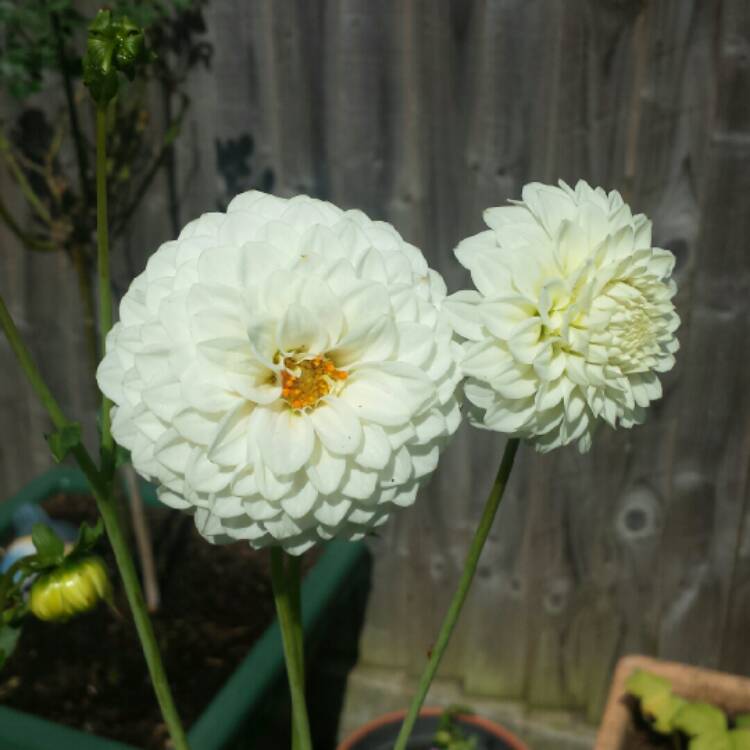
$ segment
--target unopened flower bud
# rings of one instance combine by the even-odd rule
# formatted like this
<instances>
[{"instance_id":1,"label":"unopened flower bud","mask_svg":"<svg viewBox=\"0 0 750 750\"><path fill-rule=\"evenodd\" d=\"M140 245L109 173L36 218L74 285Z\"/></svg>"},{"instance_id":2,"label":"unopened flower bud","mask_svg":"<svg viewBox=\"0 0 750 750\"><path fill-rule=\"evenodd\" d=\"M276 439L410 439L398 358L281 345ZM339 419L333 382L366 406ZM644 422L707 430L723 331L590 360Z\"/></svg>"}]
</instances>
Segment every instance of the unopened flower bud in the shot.
<instances>
[{"instance_id":1,"label":"unopened flower bud","mask_svg":"<svg viewBox=\"0 0 750 750\"><path fill-rule=\"evenodd\" d=\"M118 87L118 72L123 74L132 81L139 66L146 63L149 59L143 30L125 16L114 16L110 10L100 10L90 25L86 53L83 60L84 83L88 86L94 99L99 106L104 106L116 95Z\"/></svg>"},{"instance_id":2,"label":"unopened flower bud","mask_svg":"<svg viewBox=\"0 0 750 750\"><path fill-rule=\"evenodd\" d=\"M53 571L40 575L32 585L30 597L30 610L38 619L46 621L65 621L72 617L92 610L100 600L107 600L111 593L111 586L104 562L97 556L86 557L67 561Z\"/></svg>"}]
</instances>

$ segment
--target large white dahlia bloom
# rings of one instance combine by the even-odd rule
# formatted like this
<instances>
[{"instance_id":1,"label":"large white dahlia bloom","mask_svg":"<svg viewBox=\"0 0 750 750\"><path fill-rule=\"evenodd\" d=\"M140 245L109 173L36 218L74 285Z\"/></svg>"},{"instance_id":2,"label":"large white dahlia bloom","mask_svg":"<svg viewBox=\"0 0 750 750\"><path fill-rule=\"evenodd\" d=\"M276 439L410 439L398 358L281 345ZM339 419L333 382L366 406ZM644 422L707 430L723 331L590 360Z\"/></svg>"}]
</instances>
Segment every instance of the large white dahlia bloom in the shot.
<instances>
[{"instance_id":1,"label":"large white dahlia bloom","mask_svg":"<svg viewBox=\"0 0 750 750\"><path fill-rule=\"evenodd\" d=\"M256 547L279 544L293 554L335 536L353 540L384 521L395 507L411 505L421 483L436 466L441 447L458 426L461 415L453 392L460 377L451 327L440 312L446 286L417 249L403 240L392 226L302 195L289 200L251 191L234 198L226 213L209 213L186 225L177 240L162 244L122 299L119 321L108 336L106 355L96 374L102 391L114 402L112 428L116 441L131 451L134 468L159 485L159 497L165 504L192 512L199 532L214 543L244 539Z\"/></svg>"},{"instance_id":2,"label":"large white dahlia bloom","mask_svg":"<svg viewBox=\"0 0 750 750\"><path fill-rule=\"evenodd\" d=\"M574 190L562 181L559 187L533 183L524 187L521 202L486 210L483 216L490 229L462 241L455 251L459 260L470 272L477 291L461 291L448 298L445 306L458 333L464 337L462 367L467 378L465 393L472 406L470 417L476 425L530 440L542 453L575 441L581 453L589 449L597 422L630 427L644 420L646 407L663 393L657 374L673 368L678 342L674 334L680 323L672 301L677 288L671 276L675 259L670 252L651 246L651 222L642 214L633 215L616 190L609 193L579 181Z\"/></svg>"}]
</instances>

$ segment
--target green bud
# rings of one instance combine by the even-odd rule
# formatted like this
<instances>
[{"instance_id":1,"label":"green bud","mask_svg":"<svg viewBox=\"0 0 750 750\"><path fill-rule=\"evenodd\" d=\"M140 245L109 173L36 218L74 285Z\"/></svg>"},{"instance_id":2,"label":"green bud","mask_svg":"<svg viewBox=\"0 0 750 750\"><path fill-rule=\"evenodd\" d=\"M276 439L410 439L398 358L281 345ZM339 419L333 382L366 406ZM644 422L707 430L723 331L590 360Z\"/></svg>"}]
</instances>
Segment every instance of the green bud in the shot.
<instances>
[{"instance_id":1,"label":"green bud","mask_svg":"<svg viewBox=\"0 0 750 750\"><path fill-rule=\"evenodd\" d=\"M30 610L39 620L64 622L72 617L91 610L102 600L108 600L111 595L111 586L105 565L101 558L93 556L69 559L53 571L40 575L32 585L29 603Z\"/></svg>"},{"instance_id":2,"label":"green bud","mask_svg":"<svg viewBox=\"0 0 750 750\"><path fill-rule=\"evenodd\" d=\"M104 106L118 93L118 73L124 74L129 80L133 79L139 66L149 60L143 30L125 16L113 17L112 12L108 10L100 10L90 25L86 53L83 60L84 82L89 89L93 98L99 106Z\"/></svg>"}]
</instances>

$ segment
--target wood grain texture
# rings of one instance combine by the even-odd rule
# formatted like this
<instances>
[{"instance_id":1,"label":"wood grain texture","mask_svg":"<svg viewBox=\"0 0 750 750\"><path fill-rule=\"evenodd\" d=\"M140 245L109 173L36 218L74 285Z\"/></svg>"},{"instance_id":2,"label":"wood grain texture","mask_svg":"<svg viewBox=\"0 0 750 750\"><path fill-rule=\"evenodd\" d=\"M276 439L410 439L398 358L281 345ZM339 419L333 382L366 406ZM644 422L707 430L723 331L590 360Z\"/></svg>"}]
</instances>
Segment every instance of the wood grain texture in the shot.
<instances>
[{"instance_id":1,"label":"wood grain texture","mask_svg":"<svg viewBox=\"0 0 750 750\"><path fill-rule=\"evenodd\" d=\"M583 179L622 191L634 208L653 217L655 242L677 254L682 348L676 369L664 379L665 394L644 426L631 431L601 431L587 457L570 449L542 457L524 448L479 569L477 580L440 673L462 680L468 693L515 699L535 707L574 709L595 720L601 711L613 665L622 653L642 652L750 674L746 635L750 620L750 406L749 383L750 297L750 10L744 0L215 0L207 9L208 36L215 49L211 70L196 73L190 86L194 105L176 151L181 220L224 205L233 192L272 178L274 192L286 196L305 191L393 222L408 240L419 245L453 290L468 285L468 276L451 256L457 240L482 228L481 210L516 196L528 180ZM376 567L360 658L374 666L420 672L459 573L464 555L502 451L502 439L462 427L416 506L393 519L372 543ZM67 269L24 255L3 232L0 282L63 402L76 414L87 413L79 389L81 345L76 332L78 309ZM11 492L46 463L41 418L14 369L4 366L0 390L2 425L22 425L21 435L0 445L0 491ZM144 202L117 266L119 287L171 233L163 181Z\"/></svg>"}]
</instances>

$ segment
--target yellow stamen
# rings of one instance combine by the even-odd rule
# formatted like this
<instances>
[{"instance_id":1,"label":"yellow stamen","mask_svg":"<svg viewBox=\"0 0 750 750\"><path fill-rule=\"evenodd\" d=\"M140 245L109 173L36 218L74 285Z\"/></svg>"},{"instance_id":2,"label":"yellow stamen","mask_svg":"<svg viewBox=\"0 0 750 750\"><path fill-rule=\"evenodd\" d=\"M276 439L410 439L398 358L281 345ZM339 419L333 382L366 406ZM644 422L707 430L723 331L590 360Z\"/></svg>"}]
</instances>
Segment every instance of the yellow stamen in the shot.
<instances>
[{"instance_id":1,"label":"yellow stamen","mask_svg":"<svg viewBox=\"0 0 750 750\"><path fill-rule=\"evenodd\" d=\"M328 395L336 382L345 380L349 374L345 371L336 369L334 363L324 356L319 355L311 358L299 359L290 356L283 359L284 368L280 374L282 396L295 411L315 406L324 396Z\"/></svg>"}]
</instances>

